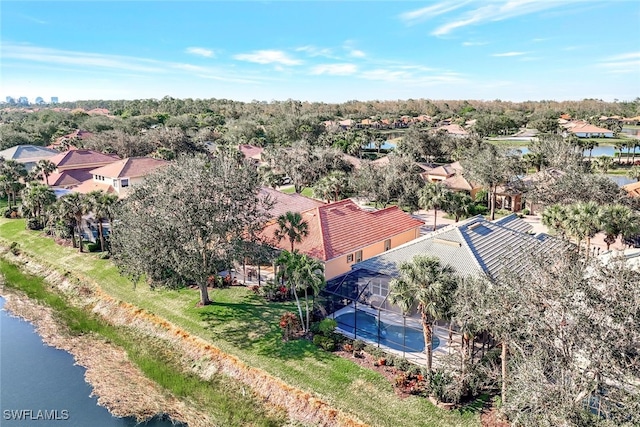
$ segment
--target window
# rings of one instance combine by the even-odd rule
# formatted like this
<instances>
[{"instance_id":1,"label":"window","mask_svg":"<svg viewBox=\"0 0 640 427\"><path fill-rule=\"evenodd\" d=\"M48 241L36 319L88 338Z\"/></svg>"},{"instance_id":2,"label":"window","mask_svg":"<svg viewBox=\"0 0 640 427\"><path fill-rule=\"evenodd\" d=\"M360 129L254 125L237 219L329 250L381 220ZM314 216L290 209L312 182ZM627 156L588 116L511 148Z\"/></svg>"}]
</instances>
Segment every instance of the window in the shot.
<instances>
[{"instance_id":1,"label":"window","mask_svg":"<svg viewBox=\"0 0 640 427\"><path fill-rule=\"evenodd\" d=\"M384 282L381 280L375 280L371 282L371 291L372 295L378 295L384 297L386 297L389 292L388 283Z\"/></svg>"},{"instance_id":2,"label":"window","mask_svg":"<svg viewBox=\"0 0 640 427\"><path fill-rule=\"evenodd\" d=\"M355 262L361 262L362 260L362 251L360 250L355 253Z\"/></svg>"},{"instance_id":3,"label":"window","mask_svg":"<svg viewBox=\"0 0 640 427\"><path fill-rule=\"evenodd\" d=\"M121 179L121 187L124 188L128 187L129 185L129 179Z\"/></svg>"},{"instance_id":4,"label":"window","mask_svg":"<svg viewBox=\"0 0 640 427\"><path fill-rule=\"evenodd\" d=\"M354 255L352 254L348 254L347 257L347 261L348 263L352 263L354 260Z\"/></svg>"},{"instance_id":5,"label":"window","mask_svg":"<svg viewBox=\"0 0 640 427\"><path fill-rule=\"evenodd\" d=\"M386 239L384 243L384 251L388 251L391 247L391 239Z\"/></svg>"}]
</instances>

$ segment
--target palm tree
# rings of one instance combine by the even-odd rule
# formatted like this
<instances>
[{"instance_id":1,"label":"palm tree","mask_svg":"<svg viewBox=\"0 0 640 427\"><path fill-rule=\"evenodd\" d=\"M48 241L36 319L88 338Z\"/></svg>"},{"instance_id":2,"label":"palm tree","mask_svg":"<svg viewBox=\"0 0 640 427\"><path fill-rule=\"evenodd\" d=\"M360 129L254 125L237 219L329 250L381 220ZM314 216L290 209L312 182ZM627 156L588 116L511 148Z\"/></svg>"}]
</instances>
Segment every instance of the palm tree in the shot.
<instances>
[{"instance_id":1,"label":"palm tree","mask_svg":"<svg viewBox=\"0 0 640 427\"><path fill-rule=\"evenodd\" d=\"M601 207L600 219L602 231L606 234L604 240L607 245L607 250L609 250L611 244L615 242L618 236L627 237L636 235L640 230L640 216L632 211L629 207L618 204Z\"/></svg>"},{"instance_id":2,"label":"palm tree","mask_svg":"<svg viewBox=\"0 0 640 427\"><path fill-rule=\"evenodd\" d=\"M434 221L433 230L436 231L437 213L445 204L447 191L443 184L436 182L429 182L421 189L418 201L418 205L423 209L427 210L434 209Z\"/></svg>"},{"instance_id":3,"label":"palm tree","mask_svg":"<svg viewBox=\"0 0 640 427\"><path fill-rule=\"evenodd\" d=\"M598 171L603 174L607 174L608 170L613 168L614 166L614 161L612 157L608 156L601 156L597 158L594 164L594 168Z\"/></svg>"},{"instance_id":4,"label":"palm tree","mask_svg":"<svg viewBox=\"0 0 640 427\"><path fill-rule=\"evenodd\" d=\"M564 238L566 234L566 228L568 213L567 207L563 205L557 204L549 206L543 211L541 220L542 224L546 226L550 229Z\"/></svg>"},{"instance_id":5,"label":"palm tree","mask_svg":"<svg viewBox=\"0 0 640 427\"><path fill-rule=\"evenodd\" d=\"M87 212L87 205L84 194L74 192L63 196L60 198L61 206L60 206L62 217L67 219L71 223L72 229L72 239L75 247L76 242L75 237L76 231L79 238L79 251L83 253L82 242L82 225L83 217Z\"/></svg>"},{"instance_id":6,"label":"palm tree","mask_svg":"<svg viewBox=\"0 0 640 427\"><path fill-rule=\"evenodd\" d=\"M304 292L306 317L306 323L305 332L309 332L310 322L309 296L308 292L310 288L314 296L317 295L326 283L324 276L324 266L320 261L305 254L294 253L293 256L297 258L290 273L289 282L294 291L303 290Z\"/></svg>"},{"instance_id":7,"label":"palm tree","mask_svg":"<svg viewBox=\"0 0 640 427\"><path fill-rule=\"evenodd\" d=\"M303 237L308 236L308 223L302 219L301 213L289 211L278 217L277 221L278 225L278 229L275 231L274 236L277 240L279 242L285 238L289 240L291 247L291 252L294 252L294 243L300 243Z\"/></svg>"},{"instance_id":8,"label":"palm tree","mask_svg":"<svg viewBox=\"0 0 640 427\"><path fill-rule=\"evenodd\" d=\"M107 219L111 228L114 208L119 199L117 195L108 193L101 190L97 190L88 193L87 196L88 210L93 212L98 222L98 229L101 247L101 251L104 252L103 220Z\"/></svg>"},{"instance_id":9,"label":"palm tree","mask_svg":"<svg viewBox=\"0 0 640 427\"><path fill-rule=\"evenodd\" d=\"M449 191L445 195L445 202L443 208L449 215L453 215L455 218L455 222L458 222L461 218L469 215L474 205L473 199L467 193Z\"/></svg>"},{"instance_id":10,"label":"palm tree","mask_svg":"<svg viewBox=\"0 0 640 427\"><path fill-rule=\"evenodd\" d=\"M433 322L446 316L450 313L451 300L457 284L453 268L449 266L442 266L437 258L417 255L411 262L405 262L400 265L400 277L392 280L390 284L389 300L400 307L405 316L413 306L417 303L417 310L420 314L423 328L428 371L432 370L432 350Z\"/></svg>"},{"instance_id":11,"label":"palm tree","mask_svg":"<svg viewBox=\"0 0 640 427\"><path fill-rule=\"evenodd\" d=\"M546 154L539 152L529 152L523 156L523 161L527 167L535 167L536 172L540 172L543 166L548 166L549 162L547 158Z\"/></svg>"},{"instance_id":12,"label":"palm tree","mask_svg":"<svg viewBox=\"0 0 640 427\"><path fill-rule=\"evenodd\" d=\"M36 166L36 170L43 175L45 182L46 186L50 185L48 179L51 173L55 171L57 167L54 163L46 159L42 159L37 162Z\"/></svg>"},{"instance_id":13,"label":"palm tree","mask_svg":"<svg viewBox=\"0 0 640 427\"><path fill-rule=\"evenodd\" d=\"M632 179L635 179L636 181L640 181L640 166L632 166L627 172L627 176Z\"/></svg>"},{"instance_id":14,"label":"palm tree","mask_svg":"<svg viewBox=\"0 0 640 427\"><path fill-rule=\"evenodd\" d=\"M9 209L16 204L16 194L24 187L23 180L28 174L24 165L14 160L5 160L0 163L0 173L2 190L7 196Z\"/></svg>"},{"instance_id":15,"label":"palm tree","mask_svg":"<svg viewBox=\"0 0 640 427\"><path fill-rule=\"evenodd\" d=\"M23 206L29 208L32 213L33 217L37 219L43 226L44 223L43 219L46 209L56 201L56 197L54 191L47 186L36 182L33 182L28 184L22 192L22 200Z\"/></svg>"},{"instance_id":16,"label":"palm tree","mask_svg":"<svg viewBox=\"0 0 640 427\"><path fill-rule=\"evenodd\" d=\"M283 250L275 261L276 264L279 268L276 277L280 279L284 282L289 280L293 275L299 261L299 258L296 253ZM289 288L294 296L298 310L301 325L305 324L299 299L297 292L297 286L293 285Z\"/></svg>"},{"instance_id":17,"label":"palm tree","mask_svg":"<svg viewBox=\"0 0 640 427\"><path fill-rule=\"evenodd\" d=\"M597 203L591 201L589 202L580 202L569 206L568 211L568 215L566 223L566 229L577 239L578 249L579 250L582 239L586 239L587 244L586 251L586 257L588 260L591 239L600 229L601 222L600 218L601 212Z\"/></svg>"}]
</instances>

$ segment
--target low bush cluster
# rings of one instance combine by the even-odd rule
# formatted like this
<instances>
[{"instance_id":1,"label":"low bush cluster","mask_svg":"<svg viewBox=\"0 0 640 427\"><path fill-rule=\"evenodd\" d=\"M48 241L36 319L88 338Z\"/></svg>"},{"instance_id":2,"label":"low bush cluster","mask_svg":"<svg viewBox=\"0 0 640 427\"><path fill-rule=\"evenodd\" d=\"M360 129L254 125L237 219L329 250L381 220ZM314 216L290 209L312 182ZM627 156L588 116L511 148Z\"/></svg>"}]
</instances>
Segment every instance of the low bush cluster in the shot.
<instances>
[{"instance_id":1,"label":"low bush cluster","mask_svg":"<svg viewBox=\"0 0 640 427\"><path fill-rule=\"evenodd\" d=\"M270 280L265 284L261 286L255 285L250 286L250 289L256 294L265 298L265 300L273 302L276 301L280 302L287 301L291 299L290 293L286 287L274 281Z\"/></svg>"}]
</instances>

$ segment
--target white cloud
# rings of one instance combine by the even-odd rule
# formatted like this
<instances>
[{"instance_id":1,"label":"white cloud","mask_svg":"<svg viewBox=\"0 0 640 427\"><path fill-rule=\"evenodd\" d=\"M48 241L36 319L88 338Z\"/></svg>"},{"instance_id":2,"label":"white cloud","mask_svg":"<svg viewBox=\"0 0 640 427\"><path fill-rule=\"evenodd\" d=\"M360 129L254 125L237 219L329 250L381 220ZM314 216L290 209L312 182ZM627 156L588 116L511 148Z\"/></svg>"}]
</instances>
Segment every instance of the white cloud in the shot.
<instances>
[{"instance_id":1,"label":"white cloud","mask_svg":"<svg viewBox=\"0 0 640 427\"><path fill-rule=\"evenodd\" d=\"M250 53L242 54L238 54L233 57L237 60L263 64L268 64L275 63L285 65L298 65L302 64L302 61L289 57L285 52L277 50L261 50Z\"/></svg>"},{"instance_id":2,"label":"white cloud","mask_svg":"<svg viewBox=\"0 0 640 427\"><path fill-rule=\"evenodd\" d=\"M302 52L306 53L308 56L313 57L321 56L324 57L332 57L332 49L328 48L321 48L311 45L307 45L296 48L295 51Z\"/></svg>"},{"instance_id":3,"label":"white cloud","mask_svg":"<svg viewBox=\"0 0 640 427\"><path fill-rule=\"evenodd\" d=\"M357 58L362 58L366 56L366 55L363 51L355 49L354 49L350 51L350 56Z\"/></svg>"},{"instance_id":4,"label":"white cloud","mask_svg":"<svg viewBox=\"0 0 640 427\"><path fill-rule=\"evenodd\" d=\"M491 55L491 56L496 57L508 57L521 56L527 54L527 52L511 51L512 52L496 53Z\"/></svg>"},{"instance_id":5,"label":"white cloud","mask_svg":"<svg viewBox=\"0 0 640 427\"><path fill-rule=\"evenodd\" d=\"M469 41L461 43L463 44L461 45L466 47L475 46L481 46L486 45L489 43L487 42L481 42L477 41L475 42Z\"/></svg>"},{"instance_id":6,"label":"white cloud","mask_svg":"<svg viewBox=\"0 0 640 427\"><path fill-rule=\"evenodd\" d=\"M349 75L354 74L357 70L357 66L354 64L346 63L341 64L322 64L312 67L311 74L318 75L326 74L331 75Z\"/></svg>"},{"instance_id":7,"label":"white cloud","mask_svg":"<svg viewBox=\"0 0 640 427\"><path fill-rule=\"evenodd\" d=\"M606 69L610 73L628 73L637 72L640 67L640 52L630 52L628 53L620 54L608 57L598 63L597 66Z\"/></svg>"},{"instance_id":8,"label":"white cloud","mask_svg":"<svg viewBox=\"0 0 640 427\"><path fill-rule=\"evenodd\" d=\"M480 24L493 21L499 21L534 13L558 7L566 7L569 0L564 2L532 0L500 0L487 3L477 3L482 5L469 10L450 21L436 28L431 34L437 36L445 35L459 28L474 24Z\"/></svg>"},{"instance_id":9,"label":"white cloud","mask_svg":"<svg viewBox=\"0 0 640 427\"><path fill-rule=\"evenodd\" d=\"M188 47L185 51L186 53L210 58L215 56L214 51L209 49L198 47Z\"/></svg>"},{"instance_id":10,"label":"white cloud","mask_svg":"<svg viewBox=\"0 0 640 427\"><path fill-rule=\"evenodd\" d=\"M399 16L401 20L409 24L411 24L428 19L435 16L441 15L459 8L470 2L468 1L447 1L438 3L419 9L403 13Z\"/></svg>"}]
</instances>

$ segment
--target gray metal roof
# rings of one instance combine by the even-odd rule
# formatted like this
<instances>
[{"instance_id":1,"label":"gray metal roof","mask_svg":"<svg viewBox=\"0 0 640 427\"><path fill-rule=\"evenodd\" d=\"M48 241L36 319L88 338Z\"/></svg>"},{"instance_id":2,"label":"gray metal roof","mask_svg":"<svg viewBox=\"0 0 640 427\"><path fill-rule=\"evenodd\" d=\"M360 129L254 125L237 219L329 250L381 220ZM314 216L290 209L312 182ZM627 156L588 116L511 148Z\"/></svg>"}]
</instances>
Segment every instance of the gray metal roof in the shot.
<instances>
[{"instance_id":1,"label":"gray metal roof","mask_svg":"<svg viewBox=\"0 0 640 427\"><path fill-rule=\"evenodd\" d=\"M19 145L0 151L0 157L10 161L10 159L23 162L28 161L35 161L57 155L59 152L55 150L44 147L31 145Z\"/></svg>"},{"instance_id":2,"label":"gray metal roof","mask_svg":"<svg viewBox=\"0 0 640 427\"><path fill-rule=\"evenodd\" d=\"M527 223L517 218L504 219L493 222L485 220L481 215L460 223L448 226L353 266L353 270L361 268L392 276L398 276L400 263L409 261L416 255L436 256L444 265L452 266L459 275L468 276L483 272L496 280L504 271L517 273L526 268L527 255L545 251L556 250L562 246L562 242L547 235L533 236L519 230L531 229L522 225Z\"/></svg>"},{"instance_id":3,"label":"gray metal roof","mask_svg":"<svg viewBox=\"0 0 640 427\"><path fill-rule=\"evenodd\" d=\"M501 218L497 220L493 221L494 223L511 229L523 233L527 233L532 230L533 226L522 219L514 213L509 215Z\"/></svg>"}]
</instances>

